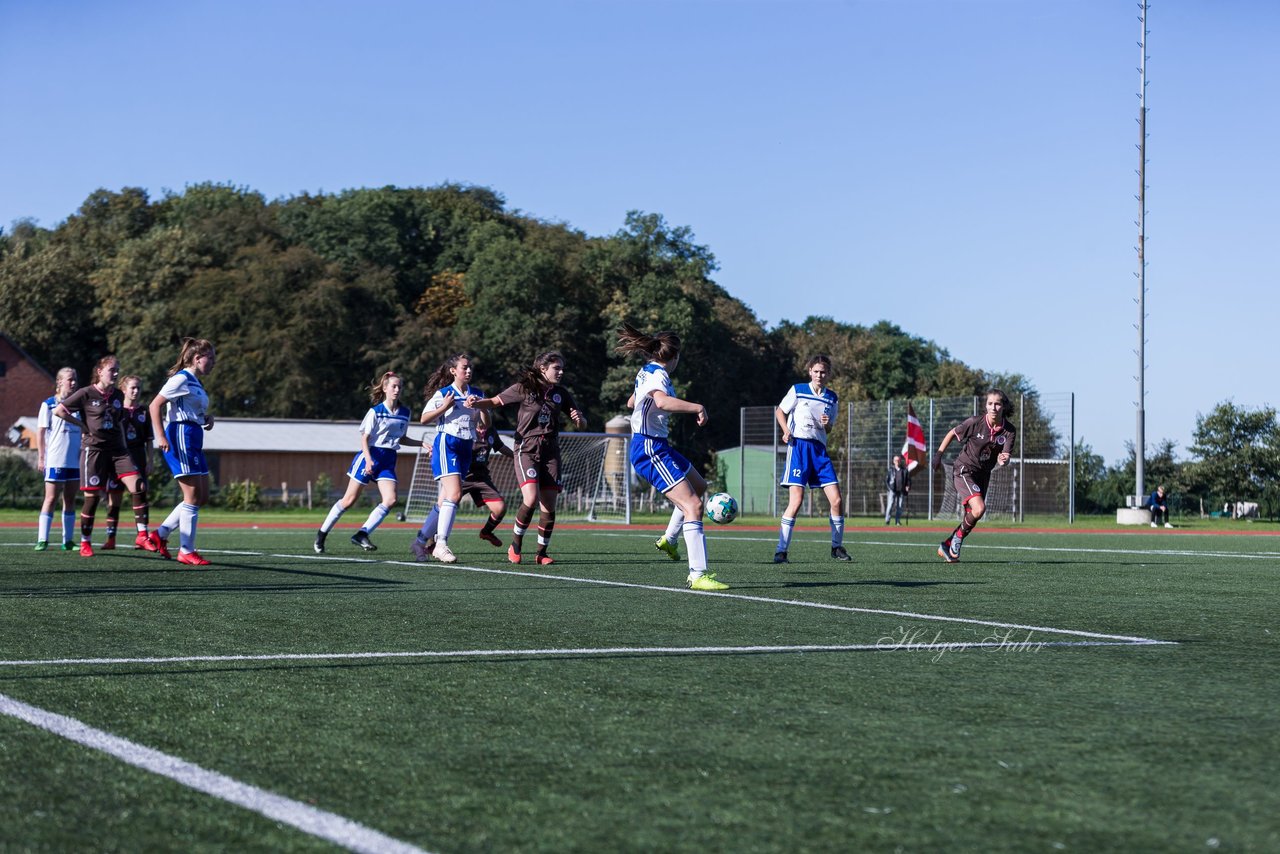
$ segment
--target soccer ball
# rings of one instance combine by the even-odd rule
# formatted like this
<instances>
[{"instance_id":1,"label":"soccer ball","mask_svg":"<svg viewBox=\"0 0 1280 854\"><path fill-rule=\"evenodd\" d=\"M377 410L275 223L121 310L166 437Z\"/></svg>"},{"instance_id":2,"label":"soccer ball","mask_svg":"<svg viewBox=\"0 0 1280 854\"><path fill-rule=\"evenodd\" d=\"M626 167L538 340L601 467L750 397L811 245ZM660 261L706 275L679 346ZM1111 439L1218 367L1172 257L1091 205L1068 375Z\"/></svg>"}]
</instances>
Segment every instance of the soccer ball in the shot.
<instances>
[{"instance_id":1,"label":"soccer ball","mask_svg":"<svg viewBox=\"0 0 1280 854\"><path fill-rule=\"evenodd\" d=\"M706 503L706 516L716 524L727 524L733 522L738 514L738 505L736 499L727 493L722 492L710 496Z\"/></svg>"}]
</instances>

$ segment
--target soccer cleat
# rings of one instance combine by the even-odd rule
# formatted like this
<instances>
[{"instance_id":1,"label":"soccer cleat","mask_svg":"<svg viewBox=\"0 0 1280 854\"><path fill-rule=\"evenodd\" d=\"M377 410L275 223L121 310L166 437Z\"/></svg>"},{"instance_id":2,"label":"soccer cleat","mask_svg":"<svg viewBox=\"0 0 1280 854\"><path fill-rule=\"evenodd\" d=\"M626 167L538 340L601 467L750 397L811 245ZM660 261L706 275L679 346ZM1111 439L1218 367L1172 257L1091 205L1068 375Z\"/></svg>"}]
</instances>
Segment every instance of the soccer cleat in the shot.
<instances>
[{"instance_id":1,"label":"soccer cleat","mask_svg":"<svg viewBox=\"0 0 1280 854\"><path fill-rule=\"evenodd\" d=\"M1159 527L1157 523L1153 521L1150 523L1150 527L1155 528Z\"/></svg>"},{"instance_id":2,"label":"soccer cleat","mask_svg":"<svg viewBox=\"0 0 1280 854\"><path fill-rule=\"evenodd\" d=\"M687 586L689 589L702 591L720 591L728 589L729 585L716 580L714 574L704 574L696 577L690 576L687 581Z\"/></svg>"},{"instance_id":3,"label":"soccer cleat","mask_svg":"<svg viewBox=\"0 0 1280 854\"><path fill-rule=\"evenodd\" d=\"M953 552L951 544L953 538L949 538L941 542L937 551L938 555L944 559L947 563L955 563L959 561L958 553Z\"/></svg>"},{"instance_id":4,"label":"soccer cleat","mask_svg":"<svg viewBox=\"0 0 1280 854\"><path fill-rule=\"evenodd\" d=\"M952 558L957 561L960 559L960 551L962 546L963 540L957 536L953 536L950 540L949 553Z\"/></svg>"},{"instance_id":5,"label":"soccer cleat","mask_svg":"<svg viewBox=\"0 0 1280 854\"><path fill-rule=\"evenodd\" d=\"M211 563L202 557L196 552L180 552L176 560L180 564L192 566L207 566Z\"/></svg>"},{"instance_id":6,"label":"soccer cleat","mask_svg":"<svg viewBox=\"0 0 1280 854\"><path fill-rule=\"evenodd\" d=\"M77 548L72 541L68 540L63 542L62 547L62 551L73 551Z\"/></svg>"},{"instance_id":7,"label":"soccer cleat","mask_svg":"<svg viewBox=\"0 0 1280 854\"><path fill-rule=\"evenodd\" d=\"M35 544L34 551L43 551L47 550L48 546L47 541L39 541Z\"/></svg>"},{"instance_id":8,"label":"soccer cleat","mask_svg":"<svg viewBox=\"0 0 1280 854\"><path fill-rule=\"evenodd\" d=\"M377 546L370 541L369 534L365 530L361 529L349 539L351 542L365 551L377 551Z\"/></svg>"},{"instance_id":9,"label":"soccer cleat","mask_svg":"<svg viewBox=\"0 0 1280 854\"><path fill-rule=\"evenodd\" d=\"M536 562L540 565L550 565L555 563L555 560L545 553L536 555Z\"/></svg>"},{"instance_id":10,"label":"soccer cleat","mask_svg":"<svg viewBox=\"0 0 1280 854\"><path fill-rule=\"evenodd\" d=\"M492 546L500 548L503 543L501 539L491 531L482 530L478 533L479 538L491 544Z\"/></svg>"},{"instance_id":11,"label":"soccer cleat","mask_svg":"<svg viewBox=\"0 0 1280 854\"><path fill-rule=\"evenodd\" d=\"M510 563L517 564L521 564L521 556L520 552L516 551L514 545L508 547L507 556Z\"/></svg>"},{"instance_id":12,"label":"soccer cleat","mask_svg":"<svg viewBox=\"0 0 1280 854\"><path fill-rule=\"evenodd\" d=\"M782 564L789 563L788 555L787 551L777 551L774 556L773 561L776 564Z\"/></svg>"},{"instance_id":13,"label":"soccer cleat","mask_svg":"<svg viewBox=\"0 0 1280 854\"><path fill-rule=\"evenodd\" d=\"M100 549L107 550L116 550L116 539L114 535L107 537Z\"/></svg>"},{"instance_id":14,"label":"soccer cleat","mask_svg":"<svg viewBox=\"0 0 1280 854\"><path fill-rule=\"evenodd\" d=\"M831 551L832 558L838 561L847 562L851 562L852 558L842 545L840 546L834 546Z\"/></svg>"},{"instance_id":15,"label":"soccer cleat","mask_svg":"<svg viewBox=\"0 0 1280 854\"><path fill-rule=\"evenodd\" d=\"M151 543L156 547L152 550L163 559L168 560L172 560L172 555L167 547L167 538L162 538L155 532L151 532L150 537Z\"/></svg>"},{"instance_id":16,"label":"soccer cleat","mask_svg":"<svg viewBox=\"0 0 1280 854\"><path fill-rule=\"evenodd\" d=\"M318 530L313 544L313 549L316 554L323 554L325 551L325 543L327 536L327 532Z\"/></svg>"},{"instance_id":17,"label":"soccer cleat","mask_svg":"<svg viewBox=\"0 0 1280 854\"><path fill-rule=\"evenodd\" d=\"M452 563L456 562L457 558L444 540L438 540L435 545L432 551L432 556L439 561L446 563Z\"/></svg>"},{"instance_id":18,"label":"soccer cleat","mask_svg":"<svg viewBox=\"0 0 1280 854\"><path fill-rule=\"evenodd\" d=\"M94 557L94 552L90 540L83 540L80 545L79 550L80 557Z\"/></svg>"},{"instance_id":19,"label":"soccer cleat","mask_svg":"<svg viewBox=\"0 0 1280 854\"><path fill-rule=\"evenodd\" d=\"M1167 529L1172 529L1174 526L1170 523L1165 522L1163 527Z\"/></svg>"},{"instance_id":20,"label":"soccer cleat","mask_svg":"<svg viewBox=\"0 0 1280 854\"><path fill-rule=\"evenodd\" d=\"M655 548L664 553L671 561L678 561L680 557L677 543L669 541L665 535L655 541Z\"/></svg>"},{"instance_id":21,"label":"soccer cleat","mask_svg":"<svg viewBox=\"0 0 1280 854\"><path fill-rule=\"evenodd\" d=\"M420 562L425 562L429 560L431 550L427 543L415 537L410 546L411 553L415 561Z\"/></svg>"},{"instance_id":22,"label":"soccer cleat","mask_svg":"<svg viewBox=\"0 0 1280 854\"><path fill-rule=\"evenodd\" d=\"M135 539L135 545L142 549L152 552L158 552L159 549L154 538L156 535L143 531L139 531Z\"/></svg>"}]
</instances>

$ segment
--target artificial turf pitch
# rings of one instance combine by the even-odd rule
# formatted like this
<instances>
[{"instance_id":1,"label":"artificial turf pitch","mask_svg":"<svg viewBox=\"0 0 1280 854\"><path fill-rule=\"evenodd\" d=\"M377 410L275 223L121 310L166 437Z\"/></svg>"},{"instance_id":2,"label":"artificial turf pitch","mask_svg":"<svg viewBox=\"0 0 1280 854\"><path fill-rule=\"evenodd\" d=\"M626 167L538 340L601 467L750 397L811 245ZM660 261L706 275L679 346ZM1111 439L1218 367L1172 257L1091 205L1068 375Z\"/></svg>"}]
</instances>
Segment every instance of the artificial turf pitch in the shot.
<instances>
[{"instance_id":1,"label":"artificial turf pitch","mask_svg":"<svg viewBox=\"0 0 1280 854\"><path fill-rule=\"evenodd\" d=\"M466 527L451 539L459 564L412 563L406 527L378 531L379 552L363 554L335 530L328 555L313 555L310 530L204 526L198 536L212 567L191 571L130 548L85 559L73 552L31 552L29 528L0 528L0 850L259 850L598 851L1280 851L1280 667L1280 538L1149 534L1024 533L978 529L954 566L937 557L938 530L851 528L845 536L854 564L831 561L825 530L798 532L788 565L773 565L773 531L736 525L710 530L712 566L732 587L725 595L684 591L685 567L652 548L659 530L604 526L556 531L552 567L514 566Z\"/></svg>"}]
</instances>

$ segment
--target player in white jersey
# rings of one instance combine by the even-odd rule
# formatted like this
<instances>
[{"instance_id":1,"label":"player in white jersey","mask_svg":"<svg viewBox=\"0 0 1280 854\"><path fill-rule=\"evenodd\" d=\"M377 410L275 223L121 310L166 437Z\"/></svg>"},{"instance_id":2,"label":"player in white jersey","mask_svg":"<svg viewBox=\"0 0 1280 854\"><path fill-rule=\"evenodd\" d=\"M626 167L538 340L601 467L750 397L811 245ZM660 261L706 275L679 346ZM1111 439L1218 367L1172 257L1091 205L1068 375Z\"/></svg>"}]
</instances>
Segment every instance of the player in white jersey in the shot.
<instances>
[{"instance_id":1,"label":"player in white jersey","mask_svg":"<svg viewBox=\"0 0 1280 854\"><path fill-rule=\"evenodd\" d=\"M789 503L782 515L779 538L774 557L774 563L787 563L789 546L796 519L807 488L822 487L830 505L831 555L834 560L850 561L851 557L843 546L844 519L842 511L842 496L837 476L827 449L827 436L838 414L838 396L827 385L832 370L829 356L820 353L805 362L810 381L791 386L775 411L783 442L788 448L781 484L789 489Z\"/></svg>"},{"instance_id":2,"label":"player in white jersey","mask_svg":"<svg viewBox=\"0 0 1280 854\"><path fill-rule=\"evenodd\" d=\"M627 403L633 408L630 456L634 470L665 495L675 506L667 531L656 545L674 560L679 558L675 543L677 531L682 534L688 550L689 573L686 584L692 589L706 591L726 590L728 585L718 581L708 572L706 541L702 520L702 504L707 486L706 481L687 459L672 448L668 440L669 431L668 418L671 413L695 414L698 426L706 425L708 416L705 406L676 397L669 374L679 363L680 338L676 333L667 331L646 335L627 323L619 331L619 351L623 353L642 353L647 361L637 374L634 393Z\"/></svg>"},{"instance_id":3,"label":"player in white jersey","mask_svg":"<svg viewBox=\"0 0 1280 854\"><path fill-rule=\"evenodd\" d=\"M203 432L214 428L214 419L208 412L209 398L200 380L213 369L216 362L215 349L209 340L184 338L178 360L169 372L169 378L148 407L158 446L181 489L183 498L152 535L160 555L166 559L171 557L166 542L175 527L180 534L179 564L191 566L206 566L210 563L196 552L195 545L199 508L207 503L209 495L209 470L203 450ZM161 415L167 405L167 418Z\"/></svg>"},{"instance_id":4,"label":"player in white jersey","mask_svg":"<svg viewBox=\"0 0 1280 854\"><path fill-rule=\"evenodd\" d=\"M53 517L53 508L61 494L62 509L63 550L72 550L75 525L75 496L79 481L79 460L81 448L81 426L53 417L53 411L57 404L76 390L78 383L77 371L66 366L57 372L53 396L42 402L39 410L36 435L37 463L45 479L44 497L38 521L38 531L35 551L42 551L47 548Z\"/></svg>"},{"instance_id":5,"label":"player in white jersey","mask_svg":"<svg viewBox=\"0 0 1280 854\"><path fill-rule=\"evenodd\" d=\"M387 371L369 386L371 406L359 427L362 448L354 457L347 473L349 480L345 494L332 507L317 532L313 547L316 553L324 553L326 536L346 511L354 505L366 485L376 481L381 500L373 509L359 530L351 538L351 542L367 552L377 550L369 536L383 521L397 502L397 452L400 445L420 446L423 442L406 436L410 418L410 409L399 402L403 381L395 372Z\"/></svg>"},{"instance_id":6,"label":"player in white jersey","mask_svg":"<svg viewBox=\"0 0 1280 854\"><path fill-rule=\"evenodd\" d=\"M485 395L471 384L472 366L470 357L462 352L448 358L427 381L426 389L430 396L420 417L421 424L435 426L436 432L432 445L431 461L433 474L438 486L438 514L434 522L435 542L431 553L437 559L447 563L455 562L456 558L447 543L462 496L462 482L471 466L473 448L482 413L468 404ZM414 556L425 554L425 544L432 534L425 523L415 539Z\"/></svg>"}]
</instances>

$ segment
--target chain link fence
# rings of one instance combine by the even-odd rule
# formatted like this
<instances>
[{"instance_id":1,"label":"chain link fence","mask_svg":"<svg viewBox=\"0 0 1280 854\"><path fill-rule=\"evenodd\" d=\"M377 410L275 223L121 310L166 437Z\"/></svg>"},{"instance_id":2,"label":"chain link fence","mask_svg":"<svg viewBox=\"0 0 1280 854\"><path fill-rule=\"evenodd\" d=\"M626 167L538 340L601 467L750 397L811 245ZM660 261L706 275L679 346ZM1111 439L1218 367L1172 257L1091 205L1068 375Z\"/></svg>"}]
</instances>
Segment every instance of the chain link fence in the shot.
<instances>
[{"instance_id":1,"label":"chain link fence","mask_svg":"<svg viewBox=\"0 0 1280 854\"><path fill-rule=\"evenodd\" d=\"M829 441L829 452L840 476L846 516L884 517L887 498L885 481L893 456L902 452L906 437L908 410L913 411L922 426L930 457L948 430L981 411L983 396L847 403ZM987 497L988 518L1021 521L1029 514L1074 519L1074 393L1022 395L1013 399L1008 417L1019 433L1010 464L993 471ZM744 513L776 515L787 505L786 490L778 485L786 448L782 444L773 406L743 407L740 412L740 445L717 454L717 474L720 486L737 495ZM951 480L951 461L955 452L949 449L944 471L936 471L927 463L913 471L906 519L955 519L960 512ZM821 490L809 490L802 511L807 515L825 515L830 510Z\"/></svg>"}]
</instances>

